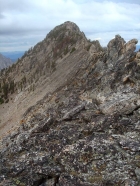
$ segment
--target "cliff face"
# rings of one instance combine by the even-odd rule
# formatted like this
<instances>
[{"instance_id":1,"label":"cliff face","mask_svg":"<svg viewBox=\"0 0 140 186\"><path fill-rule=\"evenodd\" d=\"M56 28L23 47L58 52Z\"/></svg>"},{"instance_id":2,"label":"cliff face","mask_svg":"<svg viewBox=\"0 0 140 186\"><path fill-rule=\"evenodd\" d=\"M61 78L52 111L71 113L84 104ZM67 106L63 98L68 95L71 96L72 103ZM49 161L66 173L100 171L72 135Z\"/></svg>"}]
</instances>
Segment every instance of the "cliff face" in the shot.
<instances>
[{"instance_id":1,"label":"cliff face","mask_svg":"<svg viewBox=\"0 0 140 186\"><path fill-rule=\"evenodd\" d=\"M139 92L140 82L140 52L134 53L137 40L133 39L127 43L118 34L113 40L112 39L104 50L97 42L88 42L84 35L77 43L77 50L74 50L63 62L69 70L66 81L54 90L47 93L44 98L25 112L18 129L8 136L3 139L1 146L1 156L0 161L1 165L0 169L1 173L0 178L1 184L6 186L10 185L49 186L104 186L138 186L140 183L140 100ZM58 67L52 78L56 78L55 74L59 72ZM51 86L55 86L54 81ZM71 27L70 23L67 27ZM63 73L59 73L60 77Z\"/></svg>"}]
</instances>

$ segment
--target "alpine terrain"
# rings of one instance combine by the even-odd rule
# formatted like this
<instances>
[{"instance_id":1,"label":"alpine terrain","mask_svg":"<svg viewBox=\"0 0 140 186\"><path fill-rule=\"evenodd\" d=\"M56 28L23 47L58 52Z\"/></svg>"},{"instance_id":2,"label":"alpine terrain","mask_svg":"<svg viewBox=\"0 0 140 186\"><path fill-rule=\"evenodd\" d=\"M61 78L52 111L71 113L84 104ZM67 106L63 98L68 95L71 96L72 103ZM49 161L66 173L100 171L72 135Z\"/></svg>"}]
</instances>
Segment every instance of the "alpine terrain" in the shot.
<instances>
[{"instance_id":1,"label":"alpine terrain","mask_svg":"<svg viewBox=\"0 0 140 186\"><path fill-rule=\"evenodd\" d=\"M1 137L0 150L0 186L56 186L140 186L140 52L135 52L137 39L133 39L127 42L118 34L110 41L107 46L103 48L98 41L90 41L86 37L80 30L76 24L68 21L63 24L56 27L47 35L45 39L30 49L14 64L10 67L0 72L0 133Z\"/></svg>"}]
</instances>

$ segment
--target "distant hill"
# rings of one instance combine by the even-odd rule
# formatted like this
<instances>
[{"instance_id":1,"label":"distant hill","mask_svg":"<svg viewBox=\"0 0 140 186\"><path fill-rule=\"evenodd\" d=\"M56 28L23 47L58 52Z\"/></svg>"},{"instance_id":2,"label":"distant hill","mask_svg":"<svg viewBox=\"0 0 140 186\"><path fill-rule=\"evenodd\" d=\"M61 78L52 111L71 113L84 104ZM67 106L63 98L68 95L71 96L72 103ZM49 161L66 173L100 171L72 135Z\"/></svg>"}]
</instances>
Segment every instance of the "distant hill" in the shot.
<instances>
[{"instance_id":1,"label":"distant hill","mask_svg":"<svg viewBox=\"0 0 140 186\"><path fill-rule=\"evenodd\" d=\"M15 51L11 52L1 52L2 54L3 55L7 57L8 58L9 58L14 62L15 62L19 59L17 58L21 58L25 52L26 51Z\"/></svg>"},{"instance_id":2,"label":"distant hill","mask_svg":"<svg viewBox=\"0 0 140 186\"><path fill-rule=\"evenodd\" d=\"M0 55L0 70L9 66L13 63L11 60L12 59L7 58L1 54Z\"/></svg>"}]
</instances>

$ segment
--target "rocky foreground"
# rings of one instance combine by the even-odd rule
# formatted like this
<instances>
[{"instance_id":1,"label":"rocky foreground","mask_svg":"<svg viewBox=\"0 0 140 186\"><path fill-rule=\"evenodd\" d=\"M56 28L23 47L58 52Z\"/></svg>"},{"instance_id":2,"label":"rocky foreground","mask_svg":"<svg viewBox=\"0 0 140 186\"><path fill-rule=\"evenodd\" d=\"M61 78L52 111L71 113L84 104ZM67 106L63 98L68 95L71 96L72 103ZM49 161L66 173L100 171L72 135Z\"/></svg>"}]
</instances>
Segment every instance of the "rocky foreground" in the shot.
<instances>
[{"instance_id":1,"label":"rocky foreground","mask_svg":"<svg viewBox=\"0 0 140 186\"><path fill-rule=\"evenodd\" d=\"M109 42L107 48L101 48L97 50L97 43L92 43L84 59L82 57L79 67L73 76L66 82L64 86L58 88L56 91L48 93L44 98L35 105L27 110L22 119L20 128L16 131L3 139L0 157L0 185L9 186L105 186L140 186L140 52L134 52L137 42L136 38L127 43L118 34L114 39ZM78 53L74 50L73 55Z\"/></svg>"}]
</instances>

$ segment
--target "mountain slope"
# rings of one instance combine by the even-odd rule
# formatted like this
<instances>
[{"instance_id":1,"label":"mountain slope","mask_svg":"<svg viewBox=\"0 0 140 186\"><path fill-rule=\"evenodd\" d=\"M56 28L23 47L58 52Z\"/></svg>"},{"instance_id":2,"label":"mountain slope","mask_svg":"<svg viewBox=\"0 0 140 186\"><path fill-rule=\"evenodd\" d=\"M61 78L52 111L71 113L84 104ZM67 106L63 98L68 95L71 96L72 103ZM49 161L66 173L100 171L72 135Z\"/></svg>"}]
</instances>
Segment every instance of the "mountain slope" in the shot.
<instances>
[{"instance_id":1,"label":"mountain slope","mask_svg":"<svg viewBox=\"0 0 140 186\"><path fill-rule=\"evenodd\" d=\"M1 54L0 55L0 70L6 68L12 64L13 62L8 58L7 58Z\"/></svg>"},{"instance_id":2,"label":"mountain slope","mask_svg":"<svg viewBox=\"0 0 140 186\"><path fill-rule=\"evenodd\" d=\"M118 35L108 43L107 48L102 49L97 41L94 41L89 43L83 34L82 39L78 40L75 45L76 50L65 55L58 59L55 71L51 69L48 76L49 80L43 80L39 90L35 89L36 93L41 93L43 98L27 110L26 110L20 123L20 127L8 136L2 140L1 149L0 169L1 173L0 177L1 185L18 185L41 186L45 185L68 186L124 186L129 185L138 186L140 183L140 144L140 129L139 125L140 101L139 89L140 85L140 53L135 51L137 40L133 39L127 43ZM73 23L66 23L69 27ZM35 95L31 94L33 100ZM29 101L32 98L28 96ZM20 105L24 104L20 101Z\"/></svg>"},{"instance_id":3,"label":"mountain slope","mask_svg":"<svg viewBox=\"0 0 140 186\"><path fill-rule=\"evenodd\" d=\"M87 48L89 44L85 36L74 23L67 22L59 26L58 26L48 34L44 40L36 45L34 48L30 49L25 54L18 62L8 69L2 72L0 81L1 85L1 97L6 103L3 109L3 103L1 106L0 104L1 122L0 126L5 130L1 130L0 133L1 134L8 129L13 128L13 124L18 122L25 111L29 107L33 105L38 101L45 96L47 92L53 91L61 86L66 83L68 78L72 77L81 62L81 61L85 61L88 56Z\"/></svg>"}]
</instances>

